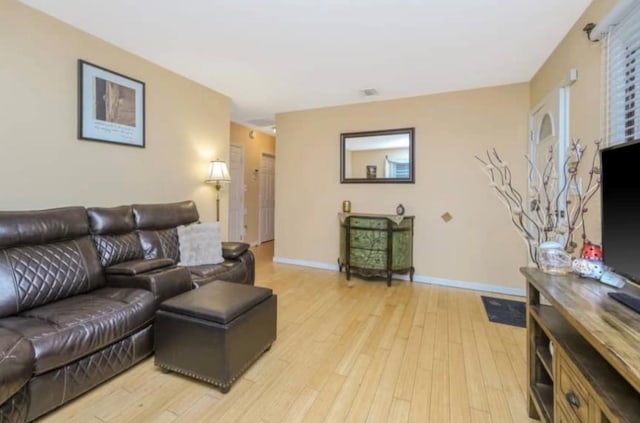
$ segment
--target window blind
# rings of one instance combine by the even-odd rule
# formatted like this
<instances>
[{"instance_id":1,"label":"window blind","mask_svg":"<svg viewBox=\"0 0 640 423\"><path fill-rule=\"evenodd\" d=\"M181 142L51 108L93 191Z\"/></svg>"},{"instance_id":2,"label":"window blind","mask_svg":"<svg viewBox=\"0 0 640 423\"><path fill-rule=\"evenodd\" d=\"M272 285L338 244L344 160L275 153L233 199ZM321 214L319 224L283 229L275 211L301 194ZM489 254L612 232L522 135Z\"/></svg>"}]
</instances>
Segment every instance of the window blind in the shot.
<instances>
[{"instance_id":1,"label":"window blind","mask_svg":"<svg viewBox=\"0 0 640 423\"><path fill-rule=\"evenodd\" d=\"M385 176L391 178L409 178L410 169L409 164L409 159L402 157L393 157L385 156Z\"/></svg>"},{"instance_id":2,"label":"window blind","mask_svg":"<svg viewBox=\"0 0 640 423\"><path fill-rule=\"evenodd\" d=\"M614 27L610 31L607 37L606 49L607 67L607 97L608 113L607 120L609 145L630 141L640 138L640 4L635 4L626 16Z\"/></svg>"}]
</instances>

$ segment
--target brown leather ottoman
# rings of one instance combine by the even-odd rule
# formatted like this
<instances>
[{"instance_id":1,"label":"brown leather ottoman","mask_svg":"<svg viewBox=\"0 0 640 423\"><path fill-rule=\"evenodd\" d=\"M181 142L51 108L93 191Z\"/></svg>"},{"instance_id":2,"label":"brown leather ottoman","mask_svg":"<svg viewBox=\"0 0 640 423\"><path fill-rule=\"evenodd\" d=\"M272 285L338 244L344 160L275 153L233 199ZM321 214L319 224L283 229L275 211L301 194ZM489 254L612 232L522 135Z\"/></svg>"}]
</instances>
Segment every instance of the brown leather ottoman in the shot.
<instances>
[{"instance_id":1,"label":"brown leather ottoman","mask_svg":"<svg viewBox=\"0 0 640 423\"><path fill-rule=\"evenodd\" d=\"M232 383L264 352L269 349L276 338L277 308L277 296L272 293L271 289L221 281L214 281L204 286L179 295L161 303L155 317L155 364L163 369L183 374L218 386L223 393L228 392Z\"/></svg>"}]
</instances>

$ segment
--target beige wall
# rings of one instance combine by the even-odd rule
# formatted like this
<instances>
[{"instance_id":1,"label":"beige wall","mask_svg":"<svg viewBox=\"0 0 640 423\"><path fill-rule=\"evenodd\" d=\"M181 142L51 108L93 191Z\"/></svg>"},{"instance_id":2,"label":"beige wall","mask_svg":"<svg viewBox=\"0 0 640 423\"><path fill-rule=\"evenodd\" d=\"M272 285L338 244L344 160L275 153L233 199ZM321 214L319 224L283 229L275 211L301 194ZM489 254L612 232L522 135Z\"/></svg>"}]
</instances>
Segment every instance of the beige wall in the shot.
<instances>
[{"instance_id":1,"label":"beige wall","mask_svg":"<svg viewBox=\"0 0 640 423\"><path fill-rule=\"evenodd\" d=\"M276 183L276 234L275 255L279 258L335 265L338 254L338 214L343 200L351 199L353 212L394 213L397 203L403 203L408 215L415 215L414 263L417 275L465 282L475 282L521 288L525 285L517 267L527 264L524 245L510 224L505 209L492 192L474 156L494 146L509 163L524 163L513 168L516 181L522 185L526 182L524 161L529 103L528 83L499 87L380 102L280 114L276 117L278 129ZM415 127L416 184L339 184L339 139L341 132ZM446 224L440 217L446 211L454 217Z\"/></svg>"},{"instance_id":2,"label":"beige wall","mask_svg":"<svg viewBox=\"0 0 640 423\"><path fill-rule=\"evenodd\" d=\"M345 174L349 177L354 178L366 178L366 165L374 165L377 167L376 171L377 178L385 178L385 157L401 157L408 158L408 148L399 149L395 149L358 150L351 152L350 164L351 172Z\"/></svg>"},{"instance_id":3,"label":"beige wall","mask_svg":"<svg viewBox=\"0 0 640 423\"><path fill-rule=\"evenodd\" d=\"M250 139L249 135L251 128L231 122L231 143L242 146L244 153L244 157L245 169L244 176L246 188L245 195L245 207L247 211L245 218L245 241L251 243L257 243L258 239L259 219L259 180L258 173L254 171L260 169L260 162L262 153L275 154L275 137L263 133L259 131L254 131L254 139Z\"/></svg>"},{"instance_id":4,"label":"beige wall","mask_svg":"<svg viewBox=\"0 0 640 423\"><path fill-rule=\"evenodd\" d=\"M587 153L594 151L593 141L604 137L604 120L601 48L602 42L589 42L582 29L589 22L597 23L615 6L616 0L595 0L578 20L552 54L534 76L530 84L530 106L532 110L550 91L556 89L566 77L570 69L574 68L578 69L578 79L570 88L570 138L579 139L588 147ZM594 242L600 242L600 211L599 194L591 201L586 218L587 224L587 237ZM578 234L577 241L581 245L580 234ZM583 175L583 180L586 186L586 175ZM585 162L583 169L590 167Z\"/></svg>"},{"instance_id":5,"label":"beige wall","mask_svg":"<svg viewBox=\"0 0 640 423\"><path fill-rule=\"evenodd\" d=\"M67 205L98 205L105 206L142 202L164 202L195 199L203 220L214 220L214 193L212 187L204 184L209 160L216 158L228 159L230 100L226 97L29 8L13 0L0 0L0 114L2 121L0 125L0 209L46 208ZM146 83L146 145L144 149L77 139L77 62L80 58L142 81ZM223 194L223 213L226 217L226 194Z\"/></svg>"}]
</instances>

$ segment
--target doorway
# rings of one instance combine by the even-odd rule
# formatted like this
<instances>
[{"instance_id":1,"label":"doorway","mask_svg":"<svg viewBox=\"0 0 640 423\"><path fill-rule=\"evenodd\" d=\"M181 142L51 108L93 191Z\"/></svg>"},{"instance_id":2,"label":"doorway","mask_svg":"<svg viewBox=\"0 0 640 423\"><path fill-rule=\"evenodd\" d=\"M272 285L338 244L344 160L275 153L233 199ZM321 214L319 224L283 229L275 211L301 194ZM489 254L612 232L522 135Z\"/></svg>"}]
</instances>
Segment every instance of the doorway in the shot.
<instances>
[{"instance_id":1,"label":"doorway","mask_svg":"<svg viewBox=\"0 0 640 423\"><path fill-rule=\"evenodd\" d=\"M528 184L530 193L534 192L534 187L542 191L546 191L551 199L557 198L558 204L565 204L567 192L559 192L565 184L566 177L564 168L569 142L569 86L561 86L560 88L552 90L537 107L530 112L529 136L529 150L530 164ZM547 188L541 188L546 184L542 180L542 175L550 160L550 151L552 151L552 159L555 165L550 171L549 178L546 182ZM533 198L529 198L529 210L532 211L541 206ZM559 214L556 218L560 226L566 221L566 216ZM566 236L562 236L558 241L564 244ZM530 224L530 229L533 230L534 225ZM535 169L530 168L533 164Z\"/></svg>"},{"instance_id":2,"label":"doorway","mask_svg":"<svg viewBox=\"0 0 640 423\"><path fill-rule=\"evenodd\" d=\"M259 183L259 238L258 242L260 244L274 239L274 223L275 201L275 156L267 153L262 153L260 162Z\"/></svg>"},{"instance_id":3,"label":"doorway","mask_svg":"<svg viewBox=\"0 0 640 423\"><path fill-rule=\"evenodd\" d=\"M240 145L230 144L230 161L229 169L231 180L229 191L229 224L228 235L229 241L244 241L245 237L245 214L244 195L245 191L244 174L244 148Z\"/></svg>"}]
</instances>

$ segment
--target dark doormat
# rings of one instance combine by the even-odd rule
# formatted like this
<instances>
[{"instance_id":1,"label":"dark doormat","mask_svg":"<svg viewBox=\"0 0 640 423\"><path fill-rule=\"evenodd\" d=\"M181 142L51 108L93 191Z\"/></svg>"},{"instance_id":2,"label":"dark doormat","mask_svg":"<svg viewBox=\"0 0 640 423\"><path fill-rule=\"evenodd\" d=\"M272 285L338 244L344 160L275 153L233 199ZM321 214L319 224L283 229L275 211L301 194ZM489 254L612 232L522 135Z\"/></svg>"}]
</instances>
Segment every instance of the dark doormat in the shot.
<instances>
[{"instance_id":1,"label":"dark doormat","mask_svg":"<svg viewBox=\"0 0 640 423\"><path fill-rule=\"evenodd\" d=\"M510 325L525 328L526 326L526 306L524 302L503 299L485 296L481 296L488 318L492 322Z\"/></svg>"}]
</instances>

